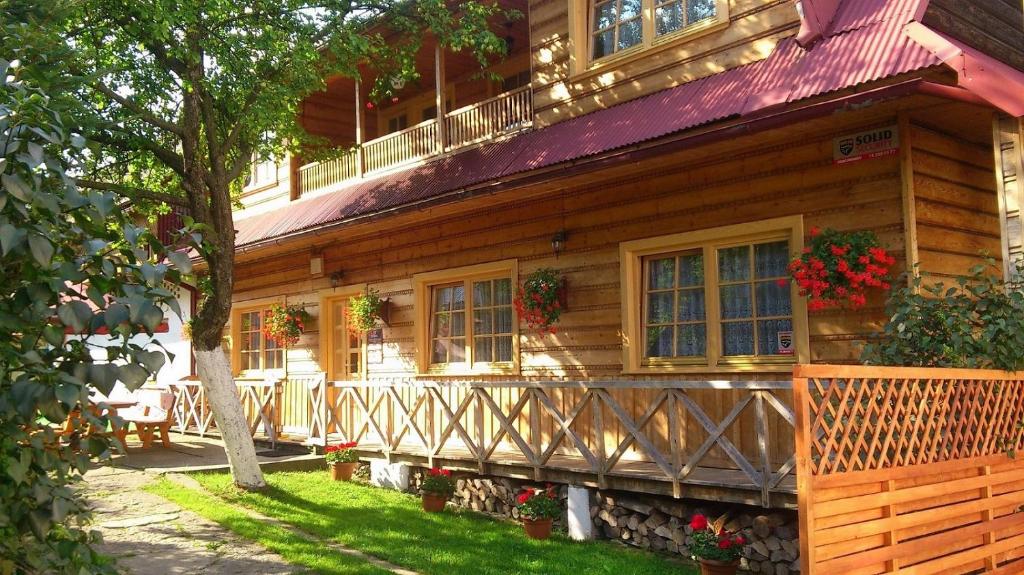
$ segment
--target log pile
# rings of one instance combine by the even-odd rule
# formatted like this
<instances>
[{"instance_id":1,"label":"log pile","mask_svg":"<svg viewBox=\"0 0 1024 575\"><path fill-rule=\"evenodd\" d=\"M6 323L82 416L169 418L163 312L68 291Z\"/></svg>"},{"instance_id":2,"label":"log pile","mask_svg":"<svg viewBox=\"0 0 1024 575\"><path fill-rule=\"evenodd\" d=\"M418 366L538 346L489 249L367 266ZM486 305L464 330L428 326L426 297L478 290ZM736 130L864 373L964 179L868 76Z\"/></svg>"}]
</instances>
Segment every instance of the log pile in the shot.
<instances>
[{"instance_id":1,"label":"log pile","mask_svg":"<svg viewBox=\"0 0 1024 575\"><path fill-rule=\"evenodd\" d=\"M760 509L734 505L614 492L601 492L594 490L592 494L590 512L596 536L638 548L689 557L692 530L689 526L692 516L699 513L707 516L712 523L743 535L749 541L740 564L744 571L769 575L789 575L799 573L799 553L798 526L795 512ZM525 488L544 489L546 485L505 478L494 478L457 474L455 493L451 501L459 506L479 512L519 520L519 513L516 507L516 498ZM417 494L425 469L411 472L410 490ZM567 485L556 488L564 510L567 494ZM556 527L567 523L564 511L562 517L555 522Z\"/></svg>"}]
</instances>

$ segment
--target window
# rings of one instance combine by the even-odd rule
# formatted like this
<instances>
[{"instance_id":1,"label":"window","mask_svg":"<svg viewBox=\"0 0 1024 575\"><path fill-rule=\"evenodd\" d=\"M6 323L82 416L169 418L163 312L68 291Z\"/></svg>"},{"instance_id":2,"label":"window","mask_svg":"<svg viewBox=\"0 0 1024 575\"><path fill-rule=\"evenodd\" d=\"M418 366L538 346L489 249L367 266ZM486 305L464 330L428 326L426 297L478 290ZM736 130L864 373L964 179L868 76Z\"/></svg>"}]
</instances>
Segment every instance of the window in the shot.
<instances>
[{"instance_id":1,"label":"window","mask_svg":"<svg viewBox=\"0 0 1024 575\"><path fill-rule=\"evenodd\" d=\"M271 339L264 336L262 332L262 325L263 315L266 309L245 310L237 315L238 326L237 331L237 339L238 359L237 371L261 371L284 369L284 349L280 347Z\"/></svg>"},{"instance_id":2,"label":"window","mask_svg":"<svg viewBox=\"0 0 1024 575\"><path fill-rule=\"evenodd\" d=\"M407 115L403 113L388 120L388 133L394 133L406 129L408 126L408 119Z\"/></svg>"},{"instance_id":3,"label":"window","mask_svg":"<svg viewBox=\"0 0 1024 575\"><path fill-rule=\"evenodd\" d=\"M420 360L422 371L465 373L496 372L506 373L518 368L516 326L512 303L515 272L514 262L498 263L419 275L413 280L418 294L417 301L421 309L417 316L422 323L421 355Z\"/></svg>"},{"instance_id":4,"label":"window","mask_svg":"<svg viewBox=\"0 0 1024 575\"><path fill-rule=\"evenodd\" d=\"M588 63L601 61L617 55L655 46L666 46L729 25L729 0L571 0L570 5L570 29L573 36L579 40L573 42L570 66L573 74L585 71Z\"/></svg>"},{"instance_id":5,"label":"window","mask_svg":"<svg viewBox=\"0 0 1024 575\"><path fill-rule=\"evenodd\" d=\"M244 188L248 189L255 188L262 188L277 183L277 164L276 160L271 158L265 159L261 159L254 155L251 161L250 169L245 182Z\"/></svg>"},{"instance_id":6,"label":"window","mask_svg":"<svg viewBox=\"0 0 1024 575\"><path fill-rule=\"evenodd\" d=\"M502 85L502 92L509 92L528 85L531 81L531 75L529 70L525 70L503 78Z\"/></svg>"},{"instance_id":7,"label":"window","mask_svg":"<svg viewBox=\"0 0 1024 575\"><path fill-rule=\"evenodd\" d=\"M802 239L800 218L783 218L742 226L734 226L624 243L621 250L627 276L624 316L627 322L625 333L639 345L629 345L625 360L627 369L655 369L660 367L723 368L770 364L788 365L803 356L806 349L806 315L802 298L796 297L788 281L787 265L793 253L800 250Z\"/></svg>"}]
</instances>

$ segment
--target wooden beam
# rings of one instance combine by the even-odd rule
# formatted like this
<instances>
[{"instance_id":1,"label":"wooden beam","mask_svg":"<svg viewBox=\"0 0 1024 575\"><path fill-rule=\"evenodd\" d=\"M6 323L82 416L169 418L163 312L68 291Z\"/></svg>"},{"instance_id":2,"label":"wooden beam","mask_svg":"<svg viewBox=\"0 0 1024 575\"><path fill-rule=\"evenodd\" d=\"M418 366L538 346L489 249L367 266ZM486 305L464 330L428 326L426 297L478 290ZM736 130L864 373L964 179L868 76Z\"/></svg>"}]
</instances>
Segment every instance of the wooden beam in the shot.
<instances>
[{"instance_id":1,"label":"wooden beam","mask_svg":"<svg viewBox=\"0 0 1024 575\"><path fill-rule=\"evenodd\" d=\"M437 128L437 147L438 153L443 153L447 145L446 106L446 100L445 57L444 48L439 42L435 46L435 97Z\"/></svg>"}]
</instances>

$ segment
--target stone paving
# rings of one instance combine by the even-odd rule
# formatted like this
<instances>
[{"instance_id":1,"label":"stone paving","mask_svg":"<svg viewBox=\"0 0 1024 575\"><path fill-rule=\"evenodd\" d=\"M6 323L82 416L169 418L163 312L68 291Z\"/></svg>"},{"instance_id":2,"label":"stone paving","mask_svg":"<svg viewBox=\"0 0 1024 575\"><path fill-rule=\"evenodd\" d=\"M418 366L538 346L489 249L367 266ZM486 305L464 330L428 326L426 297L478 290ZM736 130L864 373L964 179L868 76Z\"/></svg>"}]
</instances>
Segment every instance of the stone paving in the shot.
<instances>
[{"instance_id":1,"label":"stone paving","mask_svg":"<svg viewBox=\"0 0 1024 575\"><path fill-rule=\"evenodd\" d=\"M182 509L158 496L145 492L141 488L155 478L152 474L134 469L103 467L89 472L86 477L88 484L84 491L95 511L95 529L103 534L104 542L99 551L117 558L118 571L131 575L151 575L168 574L183 575L288 574L301 572L300 568L287 564L281 557L256 544L240 538L214 523Z\"/></svg>"}]
</instances>

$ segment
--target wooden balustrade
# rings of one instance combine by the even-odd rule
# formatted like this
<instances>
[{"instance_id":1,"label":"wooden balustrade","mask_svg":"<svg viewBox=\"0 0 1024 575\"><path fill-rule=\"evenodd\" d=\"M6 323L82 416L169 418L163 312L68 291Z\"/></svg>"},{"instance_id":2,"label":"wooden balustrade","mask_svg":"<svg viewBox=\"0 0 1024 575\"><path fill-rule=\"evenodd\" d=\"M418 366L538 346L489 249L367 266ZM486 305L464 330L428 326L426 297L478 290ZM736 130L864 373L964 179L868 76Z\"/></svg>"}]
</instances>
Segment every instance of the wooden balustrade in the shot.
<instances>
[{"instance_id":1,"label":"wooden balustrade","mask_svg":"<svg viewBox=\"0 0 1024 575\"><path fill-rule=\"evenodd\" d=\"M276 445L278 436L277 411L277 399L280 395L281 382L274 380L257 380L235 379L236 387L250 433L253 437L257 437L262 429L262 435ZM192 432L204 436L217 428L204 388L199 381L181 381L170 385L170 390L175 396L173 428L180 433Z\"/></svg>"},{"instance_id":2,"label":"wooden balustrade","mask_svg":"<svg viewBox=\"0 0 1024 575\"><path fill-rule=\"evenodd\" d=\"M484 141L501 135L531 127L533 121L532 88L525 86L455 110L445 115L446 142L440 142L437 120L429 120L403 130L364 143L361 148L338 158L304 165L299 170L299 189L301 194L323 189L358 177L362 174L384 170Z\"/></svg>"},{"instance_id":3,"label":"wooden balustrade","mask_svg":"<svg viewBox=\"0 0 1024 575\"><path fill-rule=\"evenodd\" d=\"M538 480L544 470L571 470L591 475L599 485L612 475L670 482L674 496L681 496L683 482L757 491L766 506L773 492L792 492L794 460L792 446L794 416L787 404L790 382L690 382L686 381L532 382L443 382L398 381L375 383L353 382L326 382L310 386L311 422L309 432L310 442L357 441L363 451L422 456L433 466L435 459L471 462L482 472L489 464L512 465L532 470Z\"/></svg>"},{"instance_id":4,"label":"wooden balustrade","mask_svg":"<svg viewBox=\"0 0 1024 575\"><path fill-rule=\"evenodd\" d=\"M1019 510L1024 503L1024 440L1024 375L983 370L803 365L794 369L802 574L808 575L837 573L924 573L1024 572L1024 516Z\"/></svg>"},{"instance_id":5,"label":"wooden balustrade","mask_svg":"<svg viewBox=\"0 0 1024 575\"><path fill-rule=\"evenodd\" d=\"M357 162L359 154L353 151L342 156L328 160L307 164L299 168L300 190L307 191L322 189L332 185L358 176Z\"/></svg>"},{"instance_id":6,"label":"wooden balustrade","mask_svg":"<svg viewBox=\"0 0 1024 575\"><path fill-rule=\"evenodd\" d=\"M428 120L409 128L389 134L366 143L363 147L363 154L366 173L385 169L434 155L439 151L436 120Z\"/></svg>"},{"instance_id":7,"label":"wooden balustrade","mask_svg":"<svg viewBox=\"0 0 1024 575\"><path fill-rule=\"evenodd\" d=\"M450 148L456 148L489 139L505 133L513 132L532 125L533 114L532 105L532 90L530 86L520 88L497 96L450 112L445 118Z\"/></svg>"}]
</instances>

